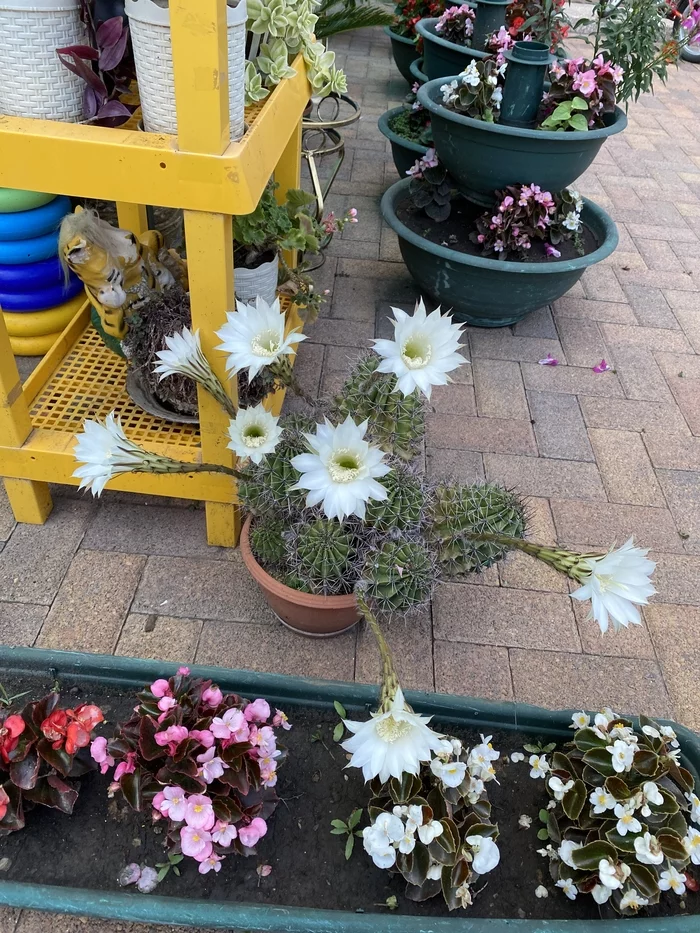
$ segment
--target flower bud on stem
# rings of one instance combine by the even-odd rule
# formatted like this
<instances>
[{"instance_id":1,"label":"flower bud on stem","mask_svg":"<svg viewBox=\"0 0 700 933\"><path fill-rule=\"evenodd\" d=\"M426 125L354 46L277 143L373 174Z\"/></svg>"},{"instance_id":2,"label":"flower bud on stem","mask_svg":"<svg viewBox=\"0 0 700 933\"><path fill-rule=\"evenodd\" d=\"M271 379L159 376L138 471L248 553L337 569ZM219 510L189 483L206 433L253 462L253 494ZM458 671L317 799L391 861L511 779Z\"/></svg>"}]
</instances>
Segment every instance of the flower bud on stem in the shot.
<instances>
[{"instance_id":1,"label":"flower bud on stem","mask_svg":"<svg viewBox=\"0 0 700 933\"><path fill-rule=\"evenodd\" d=\"M391 708L391 704L400 686L394 663L393 656L376 617L370 608L361 590L357 595L357 603L359 608L372 631L377 643L382 663L382 681L379 711L386 712Z\"/></svg>"},{"instance_id":2,"label":"flower bud on stem","mask_svg":"<svg viewBox=\"0 0 700 933\"><path fill-rule=\"evenodd\" d=\"M469 539L475 541L493 542L507 548L520 550L548 564L558 571L581 583L590 576L590 567L585 562L593 558L605 556L597 553L581 554L562 549L537 544L521 538L487 532L482 532L477 534L468 534Z\"/></svg>"}]
</instances>

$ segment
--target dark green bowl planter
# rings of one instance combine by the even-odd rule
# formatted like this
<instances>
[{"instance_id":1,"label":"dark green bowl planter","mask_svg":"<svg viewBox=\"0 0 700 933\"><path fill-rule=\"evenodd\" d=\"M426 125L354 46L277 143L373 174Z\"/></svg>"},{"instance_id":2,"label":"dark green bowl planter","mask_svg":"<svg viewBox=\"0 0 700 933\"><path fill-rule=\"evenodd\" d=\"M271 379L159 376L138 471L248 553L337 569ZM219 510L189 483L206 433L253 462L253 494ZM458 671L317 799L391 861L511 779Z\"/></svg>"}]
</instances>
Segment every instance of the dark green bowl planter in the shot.
<instances>
[{"instance_id":1,"label":"dark green bowl planter","mask_svg":"<svg viewBox=\"0 0 700 933\"><path fill-rule=\"evenodd\" d=\"M429 82L418 90L418 100L431 114L433 137L440 160L454 178L460 190L471 200L488 206L493 203L493 192L512 184L535 183L552 192L560 191L580 177L591 164L607 138L623 131L627 125L627 118L619 106L609 117L610 123L606 127L585 132L556 132L522 128L481 121L454 112L442 106L440 86L458 76L456 71L443 79Z\"/></svg>"},{"instance_id":2,"label":"dark green bowl planter","mask_svg":"<svg viewBox=\"0 0 700 933\"><path fill-rule=\"evenodd\" d=\"M392 52L395 63L402 76L407 82L412 83L412 78L410 70L411 63L419 57L419 53L416 48L416 40L398 35L393 32L389 26L385 26L384 31L389 37L391 41Z\"/></svg>"},{"instance_id":3,"label":"dark green bowl planter","mask_svg":"<svg viewBox=\"0 0 700 933\"><path fill-rule=\"evenodd\" d=\"M394 163L401 178L405 177L407 172L419 158L425 155L428 148L417 143L401 137L391 130L389 122L393 117L403 111L404 107L398 107L390 110L381 115L378 120L378 127L381 133L390 141Z\"/></svg>"},{"instance_id":4,"label":"dark green bowl planter","mask_svg":"<svg viewBox=\"0 0 700 933\"><path fill-rule=\"evenodd\" d=\"M416 25L416 30L423 39L424 52L423 57L423 69L429 81L461 73L467 66L471 60L479 60L487 57L490 53L448 41L436 34L435 29L438 18L429 18L419 21Z\"/></svg>"},{"instance_id":5,"label":"dark green bowl planter","mask_svg":"<svg viewBox=\"0 0 700 933\"><path fill-rule=\"evenodd\" d=\"M588 255L568 261L512 262L470 255L435 244L412 231L397 218L396 207L406 196L410 178L396 183L385 192L381 202L381 209L384 219L397 234L404 262L421 291L446 310L451 310L456 320L483 327L498 327L513 324L529 313L562 296L579 280L585 268L601 261L613 252L618 242L617 228L605 211L585 198L582 220L593 232L601 243L600 247Z\"/></svg>"},{"instance_id":6,"label":"dark green bowl planter","mask_svg":"<svg viewBox=\"0 0 700 933\"><path fill-rule=\"evenodd\" d=\"M123 891L107 892L0 880L0 905L140 923L283 933L592 933L591 921L561 921L470 919L468 913L442 918L280 907L127 893ZM177 664L131 658L2 646L0 650L0 676L51 672L51 676L77 676L82 681L138 688L158 677L169 677L177 671ZM553 712L525 704L493 702L467 698L407 691L406 698L418 712L433 715L437 721L476 727L487 734L493 728L534 734L561 740L570 738L571 711ZM223 689L263 696L277 705L331 708L334 700L340 700L354 714L377 704L377 687L205 667L192 667L193 673L217 681ZM601 933L694 933L697 929L697 916L660 919L640 918L595 922ZM700 738L684 727L671 722L683 747L683 764L700 784Z\"/></svg>"},{"instance_id":7,"label":"dark green bowl planter","mask_svg":"<svg viewBox=\"0 0 700 933\"><path fill-rule=\"evenodd\" d=\"M423 57L420 57L412 62L410 66L410 72L413 79L421 85L425 84L429 79L422 69L423 67Z\"/></svg>"}]
</instances>

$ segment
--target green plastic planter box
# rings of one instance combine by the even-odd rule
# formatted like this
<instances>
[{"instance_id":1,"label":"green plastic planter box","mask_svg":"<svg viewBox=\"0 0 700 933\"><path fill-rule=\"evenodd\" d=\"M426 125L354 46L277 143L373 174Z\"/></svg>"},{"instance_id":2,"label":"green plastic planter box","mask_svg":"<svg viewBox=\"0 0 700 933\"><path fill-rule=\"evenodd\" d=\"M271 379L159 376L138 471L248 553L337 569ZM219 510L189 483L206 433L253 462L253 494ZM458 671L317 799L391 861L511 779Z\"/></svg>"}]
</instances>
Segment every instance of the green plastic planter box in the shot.
<instances>
[{"instance_id":1,"label":"green plastic planter box","mask_svg":"<svg viewBox=\"0 0 700 933\"><path fill-rule=\"evenodd\" d=\"M428 79L427 75L423 72L423 58L422 56L412 62L410 68L410 72L413 79L420 85L427 83Z\"/></svg>"},{"instance_id":2,"label":"green plastic planter box","mask_svg":"<svg viewBox=\"0 0 700 933\"><path fill-rule=\"evenodd\" d=\"M396 214L397 205L406 197L410 178L396 183L385 192L381 202L381 209L384 219L398 236L401 253L408 270L422 292L459 320L475 326L498 327L516 323L529 313L561 297L580 279L585 269L601 261L613 252L619 240L616 226L606 212L589 200L584 199L583 222L592 229L601 244L598 249L588 255L565 261L522 262L506 261L463 253L434 243L418 235L403 224Z\"/></svg>"},{"instance_id":3,"label":"green plastic planter box","mask_svg":"<svg viewBox=\"0 0 700 933\"><path fill-rule=\"evenodd\" d=\"M436 34L435 29L438 18L426 18L416 23L416 30L423 39L423 69L429 80L433 80L459 74L467 67L470 61L486 58L490 53L449 41Z\"/></svg>"},{"instance_id":4,"label":"green plastic planter box","mask_svg":"<svg viewBox=\"0 0 700 933\"><path fill-rule=\"evenodd\" d=\"M394 915L256 905L134 894L123 891L98 891L0 880L0 905L133 922L268 933L591 933L600 926L600 933L698 933L698 916L657 919L638 918L603 921L564 921L469 919L469 913L460 911L446 918ZM0 676L42 674L137 689L157 678L175 675L178 665L149 660L0 646ZM483 732L495 729L529 732L554 739L570 739L571 711L552 712L525 704L501 703L427 693L407 692L406 698L418 712L433 715L438 722L472 726ZM371 686L193 666L193 673L217 681L222 688L248 695L261 695L273 703L292 708L296 705L330 708L337 698L353 713L376 706L379 689ZM684 764L700 784L700 739L688 729L673 723L684 752Z\"/></svg>"},{"instance_id":5,"label":"green plastic planter box","mask_svg":"<svg viewBox=\"0 0 700 933\"><path fill-rule=\"evenodd\" d=\"M408 171L418 159L424 156L428 148L400 136L391 130L389 123L392 118L403 111L404 107L398 107L390 110L381 115L378 120L378 127L381 133L390 141L394 163L400 177L405 178Z\"/></svg>"},{"instance_id":6,"label":"green plastic planter box","mask_svg":"<svg viewBox=\"0 0 700 933\"><path fill-rule=\"evenodd\" d=\"M395 63L402 76L407 82L412 83L412 78L410 70L411 63L419 57L419 53L416 47L416 40L398 35L393 32L389 26L385 26L384 31L391 41L392 52Z\"/></svg>"}]
</instances>

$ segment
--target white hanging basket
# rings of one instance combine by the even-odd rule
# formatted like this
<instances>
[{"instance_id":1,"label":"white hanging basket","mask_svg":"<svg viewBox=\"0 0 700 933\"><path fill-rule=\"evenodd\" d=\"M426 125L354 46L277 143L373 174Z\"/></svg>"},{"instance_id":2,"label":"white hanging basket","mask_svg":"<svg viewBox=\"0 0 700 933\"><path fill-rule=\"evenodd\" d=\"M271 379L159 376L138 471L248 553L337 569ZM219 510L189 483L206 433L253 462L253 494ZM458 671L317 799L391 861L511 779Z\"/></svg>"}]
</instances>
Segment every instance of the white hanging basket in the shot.
<instances>
[{"instance_id":1,"label":"white hanging basket","mask_svg":"<svg viewBox=\"0 0 700 933\"><path fill-rule=\"evenodd\" d=\"M177 129L169 9L150 0L126 0L125 11L129 19L144 125L146 132L161 132L176 135ZM236 7L227 6L228 59L230 134L234 141L244 134L244 85L246 22L247 17L246 0L240 0Z\"/></svg>"},{"instance_id":2,"label":"white hanging basket","mask_svg":"<svg viewBox=\"0 0 700 933\"><path fill-rule=\"evenodd\" d=\"M0 114L29 117L67 122L79 122L83 116L83 104L84 82L62 64L56 52L56 48L87 43L85 28L81 21L79 0L0 0Z\"/></svg>"},{"instance_id":3,"label":"white hanging basket","mask_svg":"<svg viewBox=\"0 0 700 933\"><path fill-rule=\"evenodd\" d=\"M273 260L266 262L255 268L250 269L243 266L236 266L234 270L234 285L235 295L238 300L248 303L254 301L257 296L262 297L268 304L272 304L276 297L279 265L278 256L275 256Z\"/></svg>"}]
</instances>

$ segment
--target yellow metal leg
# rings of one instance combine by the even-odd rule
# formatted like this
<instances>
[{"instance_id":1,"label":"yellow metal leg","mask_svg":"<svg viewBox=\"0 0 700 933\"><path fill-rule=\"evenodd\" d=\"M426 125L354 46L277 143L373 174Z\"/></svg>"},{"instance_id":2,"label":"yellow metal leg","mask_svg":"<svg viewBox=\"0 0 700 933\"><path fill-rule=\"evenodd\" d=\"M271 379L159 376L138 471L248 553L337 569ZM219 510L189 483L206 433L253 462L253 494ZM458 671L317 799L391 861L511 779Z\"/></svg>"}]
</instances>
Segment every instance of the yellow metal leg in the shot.
<instances>
[{"instance_id":1,"label":"yellow metal leg","mask_svg":"<svg viewBox=\"0 0 700 933\"><path fill-rule=\"evenodd\" d=\"M119 226L132 232L137 236L148 229L148 221L146 207L145 205L122 202L117 202L117 211Z\"/></svg>"},{"instance_id":2,"label":"yellow metal leg","mask_svg":"<svg viewBox=\"0 0 700 933\"><path fill-rule=\"evenodd\" d=\"M32 430L28 407L11 347L4 320L0 314L0 437L5 445L20 448ZM52 504L47 483L14 479L4 481L9 501L17 521L39 524L43 523L51 512ZM2 458L0 456L0 475L3 470Z\"/></svg>"}]
</instances>

